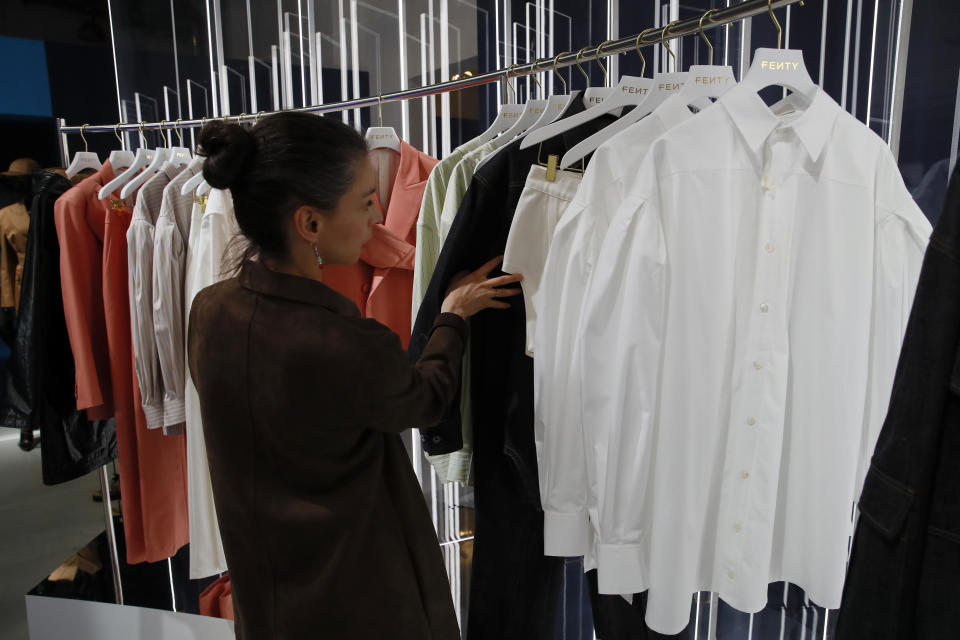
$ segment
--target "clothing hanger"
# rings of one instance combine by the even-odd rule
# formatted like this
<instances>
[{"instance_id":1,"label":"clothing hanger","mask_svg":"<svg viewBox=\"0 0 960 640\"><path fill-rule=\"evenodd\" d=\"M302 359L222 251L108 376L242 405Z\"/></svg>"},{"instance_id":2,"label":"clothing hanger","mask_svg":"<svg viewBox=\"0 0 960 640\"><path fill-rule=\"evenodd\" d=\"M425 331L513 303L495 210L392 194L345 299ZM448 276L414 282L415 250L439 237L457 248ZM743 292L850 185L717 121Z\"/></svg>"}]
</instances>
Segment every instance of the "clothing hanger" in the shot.
<instances>
[{"instance_id":1,"label":"clothing hanger","mask_svg":"<svg viewBox=\"0 0 960 640\"><path fill-rule=\"evenodd\" d=\"M183 146L172 146L172 133L173 129L171 129L170 142L167 161L163 168L172 167L182 167L187 165L191 159L191 155L188 149ZM161 135L163 136L162 131L162 127L166 120L161 121ZM165 142L164 146L167 146L166 138L164 135ZM238 119L242 118L245 114L241 114ZM180 142L182 144L182 135Z\"/></svg>"},{"instance_id":2,"label":"clothing hanger","mask_svg":"<svg viewBox=\"0 0 960 640\"><path fill-rule=\"evenodd\" d=\"M368 144L369 150L378 149L389 149L400 153L401 146L401 140L393 127L384 127L382 117L382 96L378 96L378 110L379 126L375 127L369 127L366 132L365 138Z\"/></svg>"},{"instance_id":3,"label":"clothing hanger","mask_svg":"<svg viewBox=\"0 0 960 640\"><path fill-rule=\"evenodd\" d=\"M554 122L541 128L527 136L521 144L521 149L525 149L580 126L598 117L611 113L620 114L625 107L632 106L636 108L647 100L654 81L643 77L623 76L616 87L612 89L614 93L600 104L562 120ZM598 55L602 53L602 49L609 41L598 46ZM645 71L645 60L641 52L640 56L643 61ZM639 52L639 44L641 35L637 38Z\"/></svg>"},{"instance_id":4,"label":"clothing hanger","mask_svg":"<svg viewBox=\"0 0 960 640\"><path fill-rule=\"evenodd\" d=\"M703 27L704 20L710 20L712 15L719 10L713 8L702 15L699 23L701 39L705 42L709 52L708 65L692 65L687 71L689 81L679 90L678 97L685 101L687 105L700 106L708 106L737 84L733 72L732 67L723 65L714 65L714 47L705 33Z\"/></svg>"},{"instance_id":5,"label":"clothing hanger","mask_svg":"<svg viewBox=\"0 0 960 640\"><path fill-rule=\"evenodd\" d=\"M89 152L87 142L84 135L84 130L87 124L81 126L80 136L84 144L84 150L76 153L66 171L67 178L72 178L82 171L89 169L98 170L102 165L96 153Z\"/></svg>"},{"instance_id":6,"label":"clothing hanger","mask_svg":"<svg viewBox=\"0 0 960 640\"><path fill-rule=\"evenodd\" d=\"M120 150L111 151L109 159L111 165L116 175L116 172L127 168L133 164L134 160L134 155L132 151L123 150L124 142L119 133L119 122L115 127L115 135L120 143Z\"/></svg>"},{"instance_id":7,"label":"clothing hanger","mask_svg":"<svg viewBox=\"0 0 960 640\"><path fill-rule=\"evenodd\" d=\"M153 162L157 154L145 146L145 139L143 133L143 123L139 123L139 136L141 144L138 148L133 162L126 170L102 187L99 193L98 199L102 201L108 199L117 189L126 184L136 176L140 170Z\"/></svg>"},{"instance_id":8,"label":"clothing hanger","mask_svg":"<svg viewBox=\"0 0 960 640\"><path fill-rule=\"evenodd\" d=\"M528 131L540 118L547 111L548 101L541 99L529 99L525 104L524 109L520 117L516 120L512 126L495 139L491 141L495 150L505 146ZM536 76L536 74L531 74L534 80L540 88L542 93L542 86Z\"/></svg>"},{"instance_id":9,"label":"clothing hanger","mask_svg":"<svg viewBox=\"0 0 960 640\"><path fill-rule=\"evenodd\" d=\"M522 116L524 109L524 105L518 104L516 100L516 93L509 81L509 77L505 77L504 81L506 85L513 93L513 102L501 105L499 113L489 128L476 139L479 146L489 142L508 129Z\"/></svg>"},{"instance_id":10,"label":"clothing hanger","mask_svg":"<svg viewBox=\"0 0 960 640\"><path fill-rule=\"evenodd\" d=\"M181 195L185 196L194 191L199 191L199 187L206 183L203 177L202 169L185 182L181 190ZM255 121L255 126L258 122L260 117L264 112L262 111L257 114ZM205 123L205 118L201 116L201 130ZM207 189L204 193L209 192L209 184Z\"/></svg>"},{"instance_id":11,"label":"clothing hanger","mask_svg":"<svg viewBox=\"0 0 960 640\"><path fill-rule=\"evenodd\" d=\"M768 12L777 30L777 49L757 48L750 68L740 84L756 92L770 86L782 86L796 94L801 98L800 102L809 105L819 90L818 86L813 82L803 60L802 50L782 49L782 28L772 8L772 0L768 0Z\"/></svg>"},{"instance_id":12,"label":"clothing hanger","mask_svg":"<svg viewBox=\"0 0 960 640\"><path fill-rule=\"evenodd\" d=\"M573 100L580 96L581 91L575 91L569 94L566 82L562 75L558 73L558 61L561 56L571 53L566 51L557 55L554 60L553 73L563 85L563 93L551 95L548 99L548 104L546 109L539 119L523 135L525 136L538 129L557 120L569 106Z\"/></svg>"},{"instance_id":13,"label":"clothing hanger","mask_svg":"<svg viewBox=\"0 0 960 640\"><path fill-rule=\"evenodd\" d=\"M601 103L613 93L613 88L606 86L607 70L605 66L600 62L598 57L597 62L603 70L605 78L604 87L591 87L589 75L585 71L580 63L581 56L590 46L585 46L577 54L576 65L585 78L586 86L583 97L585 105L589 108L597 105ZM604 46L601 45L598 50Z\"/></svg>"},{"instance_id":14,"label":"clothing hanger","mask_svg":"<svg viewBox=\"0 0 960 640\"><path fill-rule=\"evenodd\" d=\"M135 195L137 189L155 174L163 169L168 161L170 156L170 150L166 148L166 141L161 122L160 135L164 143L155 149L153 158L149 165L141 172L135 176L123 186L120 193L121 199L125 199L131 196Z\"/></svg>"},{"instance_id":15,"label":"clothing hanger","mask_svg":"<svg viewBox=\"0 0 960 640\"><path fill-rule=\"evenodd\" d=\"M651 90L644 100L633 109L603 129L577 144L566 153L560 164L561 168L565 168L594 151L602 144L651 113L685 85L689 77L686 72L670 72L666 73L656 73L652 82ZM666 40L670 28L677 20L665 26L661 31L660 41L676 64L676 57ZM656 29L646 29L638 36L636 45L638 50L645 34Z\"/></svg>"}]
</instances>

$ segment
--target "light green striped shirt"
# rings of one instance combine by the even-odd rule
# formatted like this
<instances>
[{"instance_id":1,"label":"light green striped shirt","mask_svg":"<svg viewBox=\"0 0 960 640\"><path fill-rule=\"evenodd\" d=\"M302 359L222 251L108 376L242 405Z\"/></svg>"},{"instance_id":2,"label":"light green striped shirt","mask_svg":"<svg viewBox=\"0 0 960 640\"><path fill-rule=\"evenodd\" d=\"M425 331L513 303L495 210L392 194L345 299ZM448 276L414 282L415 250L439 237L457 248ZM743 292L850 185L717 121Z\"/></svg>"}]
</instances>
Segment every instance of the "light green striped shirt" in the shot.
<instances>
[{"instance_id":1,"label":"light green striped shirt","mask_svg":"<svg viewBox=\"0 0 960 640\"><path fill-rule=\"evenodd\" d=\"M429 266L429 273L432 277L441 248L448 234L477 167L481 160L494 151L494 146L488 142L465 153L450 172L446 183L442 206L430 223L436 229L437 245L436 253ZM471 350L469 340L464 351L463 359L461 400L460 404L463 448L456 452L426 457L442 480L464 484L472 484L474 475L473 462L471 398L470 391L470 366ZM418 281L415 274L414 299L420 304L423 294L417 294ZM421 260L419 239L420 223L418 220L418 253L415 268L420 266ZM421 284L424 293L429 282L429 276ZM456 150L459 151L472 143L468 143ZM421 208L421 221L425 219Z\"/></svg>"}]
</instances>

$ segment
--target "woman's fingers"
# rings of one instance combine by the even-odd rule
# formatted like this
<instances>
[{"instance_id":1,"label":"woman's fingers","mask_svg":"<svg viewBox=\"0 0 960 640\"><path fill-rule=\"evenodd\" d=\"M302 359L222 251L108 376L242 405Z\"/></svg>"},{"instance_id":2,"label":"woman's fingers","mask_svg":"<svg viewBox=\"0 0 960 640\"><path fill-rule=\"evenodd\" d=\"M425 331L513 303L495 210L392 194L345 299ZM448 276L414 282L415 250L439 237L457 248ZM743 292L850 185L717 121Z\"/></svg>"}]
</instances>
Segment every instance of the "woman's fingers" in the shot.
<instances>
[{"instance_id":1,"label":"woman's fingers","mask_svg":"<svg viewBox=\"0 0 960 640\"><path fill-rule=\"evenodd\" d=\"M508 274L510 275L501 276L487 280L485 284L495 287L521 282L523 278L522 274Z\"/></svg>"},{"instance_id":2,"label":"woman's fingers","mask_svg":"<svg viewBox=\"0 0 960 640\"><path fill-rule=\"evenodd\" d=\"M503 298L508 297L512 297L520 294L523 290L513 287L515 288L494 288L493 293L494 297Z\"/></svg>"},{"instance_id":3,"label":"woman's fingers","mask_svg":"<svg viewBox=\"0 0 960 640\"><path fill-rule=\"evenodd\" d=\"M506 302L502 302L494 299L488 303L487 308L500 309L506 309L510 308L510 304Z\"/></svg>"},{"instance_id":4,"label":"woman's fingers","mask_svg":"<svg viewBox=\"0 0 960 640\"><path fill-rule=\"evenodd\" d=\"M473 273L476 275L482 275L485 280L487 275L495 268L500 265L503 261L503 255L495 257L489 261L482 266Z\"/></svg>"}]
</instances>

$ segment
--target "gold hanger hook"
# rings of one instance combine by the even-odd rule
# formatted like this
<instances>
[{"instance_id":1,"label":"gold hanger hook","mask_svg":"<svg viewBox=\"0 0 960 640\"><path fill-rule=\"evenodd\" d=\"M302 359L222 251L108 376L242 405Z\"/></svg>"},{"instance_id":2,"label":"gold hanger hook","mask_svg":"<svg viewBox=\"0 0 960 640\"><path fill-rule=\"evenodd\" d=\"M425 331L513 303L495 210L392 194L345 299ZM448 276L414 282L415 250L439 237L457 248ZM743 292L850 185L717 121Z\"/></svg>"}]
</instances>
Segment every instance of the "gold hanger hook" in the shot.
<instances>
[{"instance_id":1,"label":"gold hanger hook","mask_svg":"<svg viewBox=\"0 0 960 640\"><path fill-rule=\"evenodd\" d=\"M166 120L161 120L158 130L160 134L161 138L163 142L163 146L166 147L167 145L167 140L166 136L163 131L163 127L166 122Z\"/></svg>"},{"instance_id":2,"label":"gold hanger hook","mask_svg":"<svg viewBox=\"0 0 960 640\"><path fill-rule=\"evenodd\" d=\"M667 51L673 60L674 65L675 69L677 65L677 59L675 54L666 41L666 38L669 34L669 30L672 25L676 24L679 20L677 21L673 21L667 24L661 31L661 45L665 47Z\"/></svg>"},{"instance_id":3,"label":"gold hanger hook","mask_svg":"<svg viewBox=\"0 0 960 640\"><path fill-rule=\"evenodd\" d=\"M537 73L535 72L536 66L539 61L535 61L533 65L534 73L530 74L540 91L541 97L543 94L543 88L537 76Z\"/></svg>"},{"instance_id":4,"label":"gold hanger hook","mask_svg":"<svg viewBox=\"0 0 960 640\"><path fill-rule=\"evenodd\" d=\"M248 115L244 112L245 113L241 113L237 118L237 124L240 125L242 124L242 119Z\"/></svg>"},{"instance_id":5,"label":"gold hanger hook","mask_svg":"<svg viewBox=\"0 0 960 640\"><path fill-rule=\"evenodd\" d=\"M600 44L597 48L596 54L597 56L596 61L603 71L604 75L604 86L607 86L609 82L608 71L609 63L606 65L603 64L602 59L602 48L608 44L612 43L614 41L609 40Z\"/></svg>"},{"instance_id":6,"label":"gold hanger hook","mask_svg":"<svg viewBox=\"0 0 960 640\"><path fill-rule=\"evenodd\" d=\"M510 90L513 96L513 103L517 103L517 94L515 89L510 82L510 72L518 65L514 64L509 67L505 76L506 87Z\"/></svg>"},{"instance_id":7,"label":"gold hanger hook","mask_svg":"<svg viewBox=\"0 0 960 640\"><path fill-rule=\"evenodd\" d=\"M703 24L705 19L709 21L712 14L717 12L717 9L711 9L703 14L699 22L700 36L709 48L709 64L713 66L714 54L714 47L704 32Z\"/></svg>"},{"instance_id":8,"label":"gold hanger hook","mask_svg":"<svg viewBox=\"0 0 960 640\"><path fill-rule=\"evenodd\" d=\"M266 111L261 111L256 114L255 121L254 125L256 126L259 122L260 119L265 112Z\"/></svg>"},{"instance_id":9,"label":"gold hanger hook","mask_svg":"<svg viewBox=\"0 0 960 640\"><path fill-rule=\"evenodd\" d=\"M382 95L378 95L378 117L379 125L377 126L383 127L382 110Z\"/></svg>"},{"instance_id":10,"label":"gold hanger hook","mask_svg":"<svg viewBox=\"0 0 960 640\"><path fill-rule=\"evenodd\" d=\"M777 30L777 49L782 49L782 29L781 25L774 12L772 5L772 0L768 0L768 11L771 18Z\"/></svg>"},{"instance_id":11,"label":"gold hanger hook","mask_svg":"<svg viewBox=\"0 0 960 640\"><path fill-rule=\"evenodd\" d=\"M636 49L639 56L642 62L641 77L645 74L646 65L646 61L641 49L641 45L643 37L648 33L656 30L656 28L649 28L642 31L638 36L636 42Z\"/></svg>"},{"instance_id":12,"label":"gold hanger hook","mask_svg":"<svg viewBox=\"0 0 960 640\"><path fill-rule=\"evenodd\" d=\"M88 145L84 135L84 131L87 126L90 126L86 123L81 126L80 135L82 140L84 144L84 151L87 152L88 150Z\"/></svg>"},{"instance_id":13,"label":"gold hanger hook","mask_svg":"<svg viewBox=\"0 0 960 640\"><path fill-rule=\"evenodd\" d=\"M144 121L140 121L138 127L138 129L141 147L146 147L146 143L145 138L143 131L144 127Z\"/></svg>"},{"instance_id":14,"label":"gold hanger hook","mask_svg":"<svg viewBox=\"0 0 960 640\"><path fill-rule=\"evenodd\" d=\"M585 71L580 63L582 56L583 52L587 50L590 46L586 46L579 50L576 57L576 65L584 77L588 88L590 84L590 80L589 76Z\"/></svg>"},{"instance_id":15,"label":"gold hanger hook","mask_svg":"<svg viewBox=\"0 0 960 640\"><path fill-rule=\"evenodd\" d=\"M553 72L559 79L563 85L563 92L568 94L568 90L566 81L563 77L558 71L558 61L561 56L566 55L570 53L569 51L564 51L556 56L554 59Z\"/></svg>"},{"instance_id":16,"label":"gold hanger hook","mask_svg":"<svg viewBox=\"0 0 960 640\"><path fill-rule=\"evenodd\" d=\"M178 118L176 122L177 126L175 130L178 136L179 146L183 147L182 127L181 122L182 124L182 118Z\"/></svg>"},{"instance_id":17,"label":"gold hanger hook","mask_svg":"<svg viewBox=\"0 0 960 640\"><path fill-rule=\"evenodd\" d=\"M119 122L118 124L116 124L114 129L115 135L120 143L122 150L124 144L123 140L119 132L120 124Z\"/></svg>"}]
</instances>

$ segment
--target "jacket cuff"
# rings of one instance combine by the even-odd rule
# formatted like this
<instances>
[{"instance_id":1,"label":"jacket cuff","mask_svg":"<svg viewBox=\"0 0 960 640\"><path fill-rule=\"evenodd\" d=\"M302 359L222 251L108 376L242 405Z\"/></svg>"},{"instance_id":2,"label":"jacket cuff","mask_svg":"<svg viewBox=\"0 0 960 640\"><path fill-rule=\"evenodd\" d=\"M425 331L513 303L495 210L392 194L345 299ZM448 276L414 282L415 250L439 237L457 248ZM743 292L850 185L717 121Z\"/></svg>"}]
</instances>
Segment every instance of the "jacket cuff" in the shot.
<instances>
[{"instance_id":1,"label":"jacket cuff","mask_svg":"<svg viewBox=\"0 0 960 640\"><path fill-rule=\"evenodd\" d=\"M566 513L554 511L544 511L544 552L545 556L566 557L584 556L588 553L592 531L588 516L585 512L571 513Z\"/></svg>"},{"instance_id":2,"label":"jacket cuff","mask_svg":"<svg viewBox=\"0 0 960 640\"><path fill-rule=\"evenodd\" d=\"M164 423L163 404L162 403L150 404L143 404L143 409L148 429L154 429L163 427Z\"/></svg>"},{"instance_id":3,"label":"jacket cuff","mask_svg":"<svg viewBox=\"0 0 960 640\"><path fill-rule=\"evenodd\" d=\"M466 320L460 316L453 313L445 312L438 315L431 330L431 335L439 328L445 326L455 329L459 334L464 344L466 344L468 336L468 326Z\"/></svg>"},{"instance_id":4,"label":"jacket cuff","mask_svg":"<svg viewBox=\"0 0 960 640\"><path fill-rule=\"evenodd\" d=\"M641 544L611 544L598 546L598 590L600 594L609 595L635 594L647 590L646 576L647 572L643 558Z\"/></svg>"}]
</instances>

